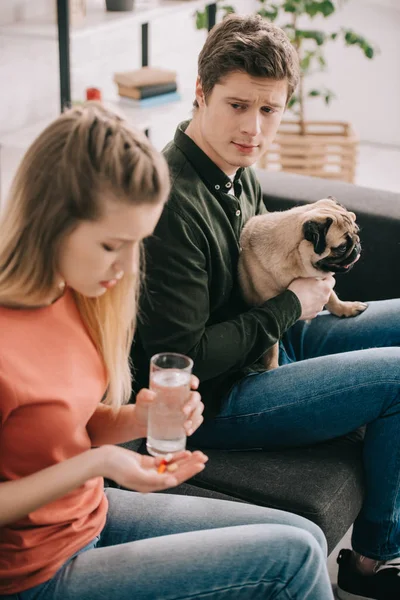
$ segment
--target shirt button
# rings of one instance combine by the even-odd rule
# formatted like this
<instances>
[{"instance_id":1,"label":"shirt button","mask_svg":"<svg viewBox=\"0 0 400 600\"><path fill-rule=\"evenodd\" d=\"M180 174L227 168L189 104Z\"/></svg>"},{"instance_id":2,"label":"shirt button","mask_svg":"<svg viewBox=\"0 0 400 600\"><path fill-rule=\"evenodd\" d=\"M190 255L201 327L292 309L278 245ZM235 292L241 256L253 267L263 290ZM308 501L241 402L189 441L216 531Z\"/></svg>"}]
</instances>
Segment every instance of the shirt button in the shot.
<instances>
[{"instance_id":1,"label":"shirt button","mask_svg":"<svg viewBox=\"0 0 400 600\"><path fill-rule=\"evenodd\" d=\"M240 216L241 215L241 211L239 210L237 210L235 214L237 215L235 216Z\"/></svg>"},{"instance_id":2,"label":"shirt button","mask_svg":"<svg viewBox=\"0 0 400 600\"><path fill-rule=\"evenodd\" d=\"M227 182L225 185L226 188L229 188L233 185L232 184L231 182Z\"/></svg>"},{"instance_id":3,"label":"shirt button","mask_svg":"<svg viewBox=\"0 0 400 600\"><path fill-rule=\"evenodd\" d=\"M220 185L216 184L218 185L215 185L215 189L218 190L220 189Z\"/></svg>"}]
</instances>

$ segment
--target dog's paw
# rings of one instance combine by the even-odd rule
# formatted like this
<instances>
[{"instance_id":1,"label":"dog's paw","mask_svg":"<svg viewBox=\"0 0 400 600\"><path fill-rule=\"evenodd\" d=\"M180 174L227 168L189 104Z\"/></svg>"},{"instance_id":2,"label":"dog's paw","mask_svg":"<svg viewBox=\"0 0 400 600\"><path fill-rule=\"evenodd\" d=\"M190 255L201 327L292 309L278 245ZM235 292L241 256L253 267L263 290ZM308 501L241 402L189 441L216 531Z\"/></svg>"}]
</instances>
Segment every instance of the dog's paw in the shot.
<instances>
[{"instance_id":1,"label":"dog's paw","mask_svg":"<svg viewBox=\"0 0 400 600\"><path fill-rule=\"evenodd\" d=\"M340 301L340 303L335 306L335 310L330 312L335 315L339 317L345 318L357 316L366 310L369 304L363 302L355 301L354 302L348 301Z\"/></svg>"}]
</instances>

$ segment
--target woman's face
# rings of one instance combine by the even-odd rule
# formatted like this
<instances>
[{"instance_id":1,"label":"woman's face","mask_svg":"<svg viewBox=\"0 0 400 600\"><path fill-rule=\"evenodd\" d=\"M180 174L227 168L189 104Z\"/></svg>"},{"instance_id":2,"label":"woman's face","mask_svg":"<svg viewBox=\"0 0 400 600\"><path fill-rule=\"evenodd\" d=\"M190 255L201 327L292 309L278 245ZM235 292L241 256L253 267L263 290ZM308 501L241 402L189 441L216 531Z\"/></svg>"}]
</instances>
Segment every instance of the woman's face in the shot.
<instances>
[{"instance_id":1,"label":"woman's face","mask_svg":"<svg viewBox=\"0 0 400 600\"><path fill-rule=\"evenodd\" d=\"M82 295L89 297L96 297L103 294L112 287L126 274L134 274L138 264L139 242L152 233L162 212L163 203L153 204L131 205L109 196L101 198L103 206L102 215L98 221L82 221L65 239L61 247L58 274L67 285Z\"/></svg>"}]
</instances>

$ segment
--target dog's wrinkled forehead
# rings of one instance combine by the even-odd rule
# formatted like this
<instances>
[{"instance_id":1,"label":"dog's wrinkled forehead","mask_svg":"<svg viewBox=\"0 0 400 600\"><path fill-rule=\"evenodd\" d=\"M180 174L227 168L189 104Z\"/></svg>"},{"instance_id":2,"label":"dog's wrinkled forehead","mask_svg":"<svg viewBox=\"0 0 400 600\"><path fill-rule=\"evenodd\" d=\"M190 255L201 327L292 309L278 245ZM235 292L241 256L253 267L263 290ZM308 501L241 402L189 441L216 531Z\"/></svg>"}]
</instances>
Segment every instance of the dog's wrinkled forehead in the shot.
<instances>
[{"instance_id":1,"label":"dog's wrinkled forehead","mask_svg":"<svg viewBox=\"0 0 400 600\"><path fill-rule=\"evenodd\" d=\"M344 223L348 225L355 224L356 220L356 216L354 212L349 211L332 196L328 196L328 197L318 201L314 205L314 207L323 213L325 213L329 216L335 216L339 221L343 218Z\"/></svg>"},{"instance_id":2,"label":"dog's wrinkled forehead","mask_svg":"<svg viewBox=\"0 0 400 600\"><path fill-rule=\"evenodd\" d=\"M359 241L358 234L359 229L356 223L356 215L349 211L332 196L318 201L311 205L305 216L305 220L303 224L303 230L304 238L313 244L314 250L317 254L322 254L328 246L332 248L339 245L344 241L349 245L353 244Z\"/></svg>"},{"instance_id":3,"label":"dog's wrinkled forehead","mask_svg":"<svg viewBox=\"0 0 400 600\"><path fill-rule=\"evenodd\" d=\"M356 223L356 216L354 212L349 211L333 197L331 196L318 201L311 205L309 217L321 223L325 219L331 219L330 225L334 224L345 232L351 234L357 233L359 229Z\"/></svg>"}]
</instances>

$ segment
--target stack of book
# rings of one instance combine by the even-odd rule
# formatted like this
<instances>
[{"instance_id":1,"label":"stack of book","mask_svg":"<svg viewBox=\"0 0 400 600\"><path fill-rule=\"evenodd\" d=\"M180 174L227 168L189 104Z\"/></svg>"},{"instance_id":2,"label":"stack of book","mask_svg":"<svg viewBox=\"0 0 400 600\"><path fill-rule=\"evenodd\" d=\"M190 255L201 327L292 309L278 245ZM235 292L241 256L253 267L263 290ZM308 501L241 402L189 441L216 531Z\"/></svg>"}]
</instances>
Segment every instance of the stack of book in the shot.
<instances>
[{"instance_id":1,"label":"stack of book","mask_svg":"<svg viewBox=\"0 0 400 600\"><path fill-rule=\"evenodd\" d=\"M150 67L143 67L136 70L114 74L114 81L117 85L120 99L136 106L154 106L181 99L180 95L177 90L176 73L175 71L160 68Z\"/></svg>"}]
</instances>

